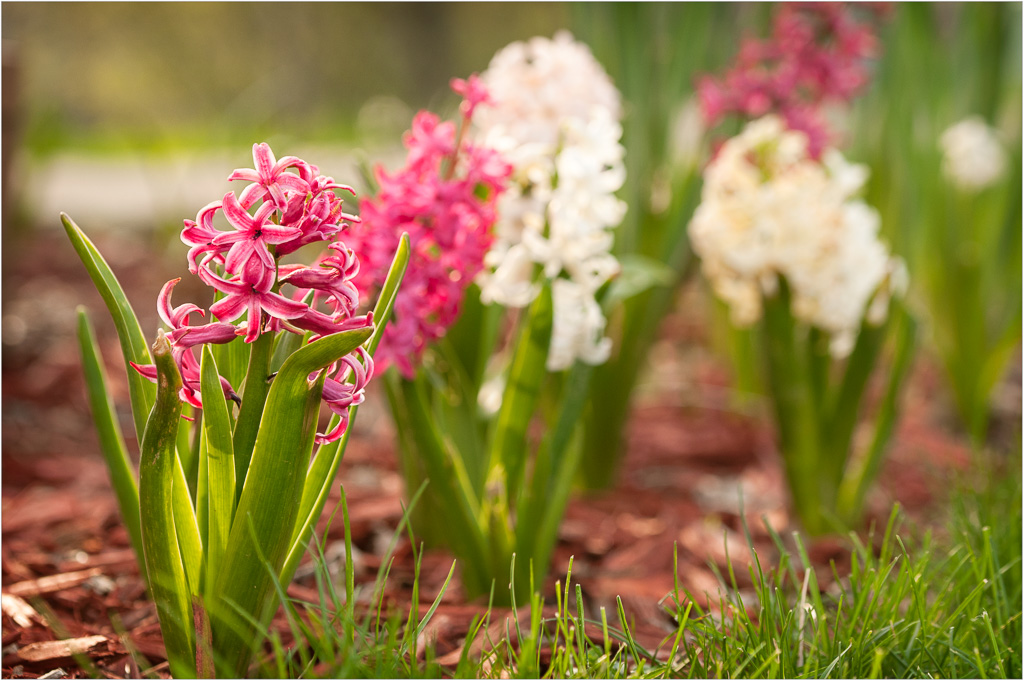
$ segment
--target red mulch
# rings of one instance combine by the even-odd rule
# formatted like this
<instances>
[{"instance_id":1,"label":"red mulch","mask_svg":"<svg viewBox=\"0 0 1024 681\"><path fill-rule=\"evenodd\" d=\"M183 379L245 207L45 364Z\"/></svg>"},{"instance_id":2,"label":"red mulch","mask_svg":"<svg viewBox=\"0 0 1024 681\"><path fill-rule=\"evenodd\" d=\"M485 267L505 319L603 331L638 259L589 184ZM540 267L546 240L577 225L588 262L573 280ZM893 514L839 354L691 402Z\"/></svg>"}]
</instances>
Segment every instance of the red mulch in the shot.
<instances>
[{"instance_id":1,"label":"red mulch","mask_svg":"<svg viewBox=\"0 0 1024 681\"><path fill-rule=\"evenodd\" d=\"M140 676L131 651L144 657L159 675L168 675L154 606L147 601L109 483L86 405L74 333L76 304L84 303L92 310L119 408L127 405L118 345L104 308L62 234L28 243L4 272L2 510L3 676L33 678L58 669L73 677L85 676L72 656L79 652L111 679ZM572 499L562 525L551 574L544 588L552 604L555 578L563 580L572 556L572 582L581 584L588 613L604 606L611 614L620 595L637 640L652 650L675 626L658 603L673 589L673 545L678 546L678 579L693 594L716 594L718 584L709 563L725 568L727 549L741 589L750 587L746 566L750 556L741 526L745 519L764 564L771 565L776 555L762 518L785 537L792 528L781 473L767 421L754 410L739 410L728 395L728 375L708 349L699 299L689 292L667 324L651 359L658 367L641 387L629 429L627 458L618 486L608 493ZM957 432L939 372L922 358L904 395L904 410L880 484L870 500L869 516L882 523L897 499L915 520L928 524L939 519L950 480L967 466L968 451ZM402 482L396 471L390 423L378 395L361 411L338 480L345 485L350 509L357 583L372 583L402 511ZM152 246L109 238L99 244L128 291L145 329L156 328L155 294L174 268L149 265L136 256ZM456 664L471 621L486 606L466 601L457 582L448 591L427 632L441 660ZM387 602L404 612L409 608L413 570L411 546L400 540L386 593ZM428 551L423 561L419 609L424 612L440 590L452 561L444 552ZM847 559L843 542L826 538L810 544L812 560L825 567L834 559L841 569ZM327 557L336 567L343 564L343 535L339 518L327 534ZM316 601L312 575L301 567L290 594ZM1019 367L1008 384L1009 404L1019 409ZM494 638L504 632L504 612L493 613ZM183 283L176 292L179 302L199 297ZM1019 410L1005 418L1019 425ZM746 518L739 517L739 488Z\"/></svg>"}]
</instances>

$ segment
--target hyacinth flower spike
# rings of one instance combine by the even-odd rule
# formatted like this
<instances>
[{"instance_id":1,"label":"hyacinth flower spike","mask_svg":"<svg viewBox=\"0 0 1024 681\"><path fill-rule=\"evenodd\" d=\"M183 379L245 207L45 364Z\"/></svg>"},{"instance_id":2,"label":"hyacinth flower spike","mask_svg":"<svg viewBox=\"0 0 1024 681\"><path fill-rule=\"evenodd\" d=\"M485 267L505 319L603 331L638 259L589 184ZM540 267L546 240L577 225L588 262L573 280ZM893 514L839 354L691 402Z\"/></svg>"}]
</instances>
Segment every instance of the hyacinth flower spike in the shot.
<instances>
[{"instance_id":1,"label":"hyacinth flower spike","mask_svg":"<svg viewBox=\"0 0 1024 681\"><path fill-rule=\"evenodd\" d=\"M141 531L128 523L134 546L147 552L143 572L148 572L173 674L243 677L255 648L257 623L268 613L274 592L270 569L286 584L292 576L333 484L353 415L375 370L372 355L383 333L408 257L408 239L399 237L393 262L373 312L356 314L362 296L352 281L359 269L358 254L341 242L350 223L334 191L351 189L319 174L317 167L290 156L276 162L268 145L254 146L255 171L235 171L231 179L252 182L237 196L232 192L204 207L182 230L189 270L218 292L207 324L192 324L208 310L189 302L175 307L170 299L179 279L167 281L156 300L159 316L168 329L160 332L154 363L123 290L95 247L65 215L65 230L112 313L128 366L130 393L138 434L145 432L142 480L136 487L125 447L112 412L87 318L80 326L90 397L122 511L128 518L142 509ZM279 250L325 240L331 253L317 265L278 267ZM315 425L322 405L333 415L329 428L319 434ZM203 418L182 422L182 403L203 409ZM217 363L239 375L237 394ZM216 214L222 211L231 229L223 232L213 226ZM311 467L313 447L323 447ZM159 384L155 396L149 380Z\"/></svg>"}]
</instances>

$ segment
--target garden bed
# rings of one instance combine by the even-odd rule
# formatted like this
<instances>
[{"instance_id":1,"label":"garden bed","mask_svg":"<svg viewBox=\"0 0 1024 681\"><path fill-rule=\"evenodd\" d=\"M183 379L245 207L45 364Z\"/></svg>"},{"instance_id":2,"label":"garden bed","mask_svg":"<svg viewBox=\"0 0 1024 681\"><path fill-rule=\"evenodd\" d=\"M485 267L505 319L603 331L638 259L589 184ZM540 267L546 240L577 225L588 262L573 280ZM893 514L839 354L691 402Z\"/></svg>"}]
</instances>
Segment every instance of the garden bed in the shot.
<instances>
[{"instance_id":1,"label":"garden bed","mask_svg":"<svg viewBox=\"0 0 1024 681\"><path fill-rule=\"evenodd\" d=\"M147 600L90 423L73 335L74 306L81 302L93 309L115 391L123 391L116 341L83 269L65 243L53 248L39 238L22 248L23 257L5 269L3 396L3 676L33 678L59 669L71 676L85 676L60 638L77 639L82 653L110 678L139 676L138 659L146 659L158 674L167 675L155 607ZM554 604L555 575L563 582L572 557L571 582L580 584L588 612L613 611L620 596L636 642L653 651L677 626L660 603L676 582L714 609L719 583L714 567L725 573L732 560L740 590L752 588L746 566L751 561L744 525L761 559L770 565L778 553L764 522L786 539L795 528L787 512L784 482L768 426L755 401L740 410L729 392L727 374L709 350L706 330L692 321L708 318L691 312L699 297L686 294L666 324L630 421L628 454L617 487L606 493L572 499L561 527L553 568L543 590L549 605ZM883 524L897 500L920 530L941 526L952 482L968 467L970 456L963 437L952 430L951 406L943 400L941 376L925 356L919 358L904 398L904 409L879 486L868 506L872 522ZM370 590L403 513L402 481L397 472L393 440L381 395L376 394L360 414L338 478L347 493L356 584ZM442 665L456 666L474 617L486 611L486 603L466 602L456 576L424 631ZM132 244L99 241L133 301L149 301L169 272L136 260ZM415 563L413 547L403 533L397 542L384 600L403 614L411 607ZM452 558L442 551L426 551L418 582L419 611L424 613L442 589ZM848 569L850 547L844 539L824 538L808 544L824 590L834 561L839 577ZM330 569L343 570L344 536L339 513L325 536L325 555ZM1001 424L1019 424L1019 367L1007 379ZM301 569L289 593L299 600L318 600L311 569ZM156 328L155 312L145 302L135 304L145 330ZM504 610L491 611L495 636L504 632ZM38 256L48 263L44 271L29 266ZM326 510L334 510L338 499L336 490ZM287 632L283 615L274 624Z\"/></svg>"}]
</instances>

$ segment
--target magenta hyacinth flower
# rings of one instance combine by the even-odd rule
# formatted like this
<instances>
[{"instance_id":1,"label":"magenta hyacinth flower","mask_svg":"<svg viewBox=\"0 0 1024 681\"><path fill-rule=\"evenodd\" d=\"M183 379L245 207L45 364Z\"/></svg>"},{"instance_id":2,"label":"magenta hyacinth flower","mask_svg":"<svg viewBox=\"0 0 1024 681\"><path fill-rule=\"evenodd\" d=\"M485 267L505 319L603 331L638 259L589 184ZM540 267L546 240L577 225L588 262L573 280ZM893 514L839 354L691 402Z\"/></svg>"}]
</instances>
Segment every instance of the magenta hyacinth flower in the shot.
<instances>
[{"instance_id":1,"label":"magenta hyacinth flower","mask_svg":"<svg viewBox=\"0 0 1024 681\"><path fill-rule=\"evenodd\" d=\"M757 119L769 113L780 114L790 129L804 131L808 136L811 155L816 158L829 142L829 133L819 108L829 102L846 103L868 83L869 75L866 63L877 51L877 41L870 24L856 22L852 9L841 3L787 3L779 6L774 19L772 34L767 40L746 39L741 46L735 65L720 78L704 75L697 80L697 91L703 115L709 125L714 126L726 116L735 114L747 119Z\"/></svg>"},{"instance_id":2,"label":"magenta hyacinth flower","mask_svg":"<svg viewBox=\"0 0 1024 681\"><path fill-rule=\"evenodd\" d=\"M464 138L475 107L487 101L487 94L478 78L472 75L468 81L453 81L453 89L464 95L461 130L426 110L415 115L411 130L403 138L408 153L405 167L392 175L376 169L380 190L375 197L360 202L362 229L354 230L347 242L360 255L361 267L352 281L359 290L381 287L402 233L409 233L411 252L405 277L397 295L392 318L383 335L375 360L380 368L396 365L405 377L412 378L427 346L442 337L459 316L466 289L483 267L483 258L493 242L492 227L496 218L496 202L512 169L493 151L475 144Z\"/></svg>"},{"instance_id":3,"label":"magenta hyacinth flower","mask_svg":"<svg viewBox=\"0 0 1024 681\"><path fill-rule=\"evenodd\" d=\"M200 380L200 365L194 355L193 346L209 343L219 344L233 341L238 334L238 329L231 324L213 323L197 326L188 325L189 315L196 312L205 317L205 311L190 302L173 309L170 302L171 292L181 278L169 280L163 287L158 297L157 308L160 317L171 329L168 338L172 345L172 356L177 364L182 377L182 386L179 395L182 400L197 408L203 408L199 392ZM155 365L139 365L130 361L131 366L148 379L156 383L157 373ZM237 396L228 381L222 377L221 384L227 399L238 400Z\"/></svg>"},{"instance_id":4,"label":"magenta hyacinth flower","mask_svg":"<svg viewBox=\"0 0 1024 681\"><path fill-rule=\"evenodd\" d=\"M286 172L288 168L294 167L308 176L312 167L294 156L287 156L277 161L269 146L265 143L253 145L253 157L255 169L237 169L228 177L229 181L242 180L252 183L242 192L240 203L247 208L252 206L256 201L269 197L276 209L283 210L287 204L286 191L305 193L308 189L308 181L299 175Z\"/></svg>"},{"instance_id":5,"label":"magenta hyacinth flower","mask_svg":"<svg viewBox=\"0 0 1024 681\"><path fill-rule=\"evenodd\" d=\"M360 268L357 253L336 239L359 219L344 212L337 190L353 193L352 188L320 174L317 167L290 155L277 161L267 144L253 146L254 169L236 169L228 179L250 182L237 196L232 191L201 209L194 220L185 220L181 238L189 248L187 259L189 270L223 295L207 309L217 320L196 327L189 323L193 312L205 317L207 312L192 302L173 308L169 297L179 278L167 282L158 298L158 313L170 328L167 336L183 379L181 399L201 409L200 364L194 353L195 346L210 343L227 343L242 335L247 343L257 342L265 333L314 333L313 339L348 330L373 326L373 315L355 315L361 299L355 280ZM328 408L342 416L340 426L317 436L320 443L340 438L347 425L347 408L362 402L363 391L374 370L370 356L359 347L327 372L324 401ZM304 245L326 241L330 253L314 265L279 265L278 258ZM155 381L157 377L154 365L133 365L140 374ZM223 232L213 225L216 213L221 212L231 229ZM240 400L227 381L220 379L227 398ZM294 291L281 292L285 285Z\"/></svg>"}]
</instances>

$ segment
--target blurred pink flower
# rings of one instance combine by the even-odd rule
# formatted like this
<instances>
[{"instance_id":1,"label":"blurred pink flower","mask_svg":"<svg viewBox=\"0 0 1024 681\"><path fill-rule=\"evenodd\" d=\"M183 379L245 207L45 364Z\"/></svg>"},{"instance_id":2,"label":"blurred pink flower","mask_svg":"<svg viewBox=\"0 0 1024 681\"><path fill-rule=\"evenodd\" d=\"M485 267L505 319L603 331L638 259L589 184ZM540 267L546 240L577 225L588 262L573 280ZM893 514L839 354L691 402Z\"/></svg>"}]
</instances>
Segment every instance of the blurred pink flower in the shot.
<instances>
[{"instance_id":1,"label":"blurred pink flower","mask_svg":"<svg viewBox=\"0 0 1024 681\"><path fill-rule=\"evenodd\" d=\"M411 250L409 264L395 303L393 317L385 330L377 354L377 365L385 368L393 364L407 377L412 377L426 347L440 338L458 318L465 291L482 268L484 257L493 240L492 227L496 219L495 204L512 169L494 151L476 145L463 138L476 105L487 101L486 91L474 75L467 81L453 81L453 90L464 95L462 128L457 137L455 125L425 111L418 113L404 139L408 152L405 168L391 175L378 168L376 174L381 188L374 198L364 198L360 205L362 229L352 231L347 243L360 254L361 268L352 281L360 291L382 286L402 232L409 232Z\"/></svg>"},{"instance_id":2,"label":"blurred pink flower","mask_svg":"<svg viewBox=\"0 0 1024 681\"><path fill-rule=\"evenodd\" d=\"M811 154L817 158L828 142L828 129L820 114L821 105L830 102L849 102L870 80L866 61L877 53L877 40L870 23L857 23L851 8L842 3L807 2L780 4L774 18L772 35L766 40L747 39L742 43L735 65L720 78L704 75L697 80L697 92L705 120L712 127L728 115L735 114L747 119L759 118L768 113L779 113L791 129L803 131L808 135Z\"/></svg>"}]
</instances>

